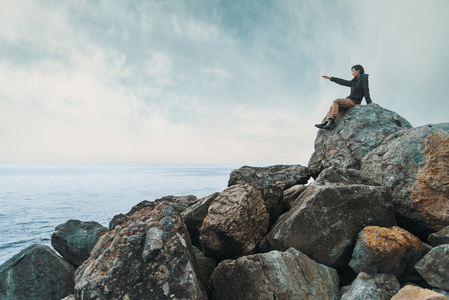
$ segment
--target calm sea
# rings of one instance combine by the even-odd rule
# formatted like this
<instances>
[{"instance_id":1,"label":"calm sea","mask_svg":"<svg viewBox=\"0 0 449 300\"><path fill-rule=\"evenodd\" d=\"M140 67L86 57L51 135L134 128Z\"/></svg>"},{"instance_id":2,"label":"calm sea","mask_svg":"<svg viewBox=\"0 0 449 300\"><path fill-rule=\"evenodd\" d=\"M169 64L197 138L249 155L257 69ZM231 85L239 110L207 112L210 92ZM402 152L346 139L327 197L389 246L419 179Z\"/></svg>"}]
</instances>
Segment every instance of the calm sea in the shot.
<instances>
[{"instance_id":1,"label":"calm sea","mask_svg":"<svg viewBox=\"0 0 449 300\"><path fill-rule=\"evenodd\" d=\"M51 247L51 236L56 226L70 219L77 219L83 221L96 221L107 227L113 216L120 213L126 213L136 204L144 200L153 200L169 195L181 196L186 195L194 195L200 198L222 190L226 188L230 172L241 166L233 165L165 165L78 165L0 166L0 264L30 245L36 243L47 245Z\"/></svg>"}]
</instances>

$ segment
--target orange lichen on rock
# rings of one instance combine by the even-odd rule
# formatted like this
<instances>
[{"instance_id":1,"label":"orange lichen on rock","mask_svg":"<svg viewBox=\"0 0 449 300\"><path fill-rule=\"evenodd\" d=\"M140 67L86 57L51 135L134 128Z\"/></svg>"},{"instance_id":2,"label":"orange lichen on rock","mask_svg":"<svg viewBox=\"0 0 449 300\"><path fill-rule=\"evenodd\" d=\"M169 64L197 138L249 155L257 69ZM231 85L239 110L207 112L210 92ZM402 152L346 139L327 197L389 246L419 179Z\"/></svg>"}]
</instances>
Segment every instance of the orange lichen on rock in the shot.
<instances>
[{"instance_id":1,"label":"orange lichen on rock","mask_svg":"<svg viewBox=\"0 0 449 300\"><path fill-rule=\"evenodd\" d=\"M388 228L376 226L366 226L362 233L365 238L366 246L372 250L377 255L384 257L393 257L400 256L407 251L411 249L418 251L422 251L424 247L423 243L416 237L409 232L399 227L395 226Z\"/></svg>"},{"instance_id":2,"label":"orange lichen on rock","mask_svg":"<svg viewBox=\"0 0 449 300\"><path fill-rule=\"evenodd\" d=\"M449 224L449 136L440 132L429 134L425 140L424 159L422 164L415 178L415 181L410 190L410 195L411 203L416 211L420 212L430 227L436 230L440 230Z\"/></svg>"}]
</instances>

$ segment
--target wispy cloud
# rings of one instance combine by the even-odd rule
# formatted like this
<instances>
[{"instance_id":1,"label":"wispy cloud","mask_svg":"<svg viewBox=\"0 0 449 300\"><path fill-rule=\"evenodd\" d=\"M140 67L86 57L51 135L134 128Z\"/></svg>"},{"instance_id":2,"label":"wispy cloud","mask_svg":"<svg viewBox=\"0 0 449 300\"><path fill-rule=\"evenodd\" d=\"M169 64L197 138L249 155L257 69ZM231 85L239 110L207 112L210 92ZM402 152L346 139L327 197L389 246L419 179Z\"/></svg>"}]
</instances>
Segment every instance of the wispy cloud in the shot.
<instances>
[{"instance_id":1,"label":"wispy cloud","mask_svg":"<svg viewBox=\"0 0 449 300\"><path fill-rule=\"evenodd\" d=\"M421 1L361 1L356 5L351 1L330 2L326 1L248 1L231 3L220 1L149 1L141 2L97 1L0 1L0 162L90 161L201 162L266 163L307 163L312 151L316 132L312 126L326 113L331 100L348 95L349 90L320 79L323 74L349 78L351 65L362 63L370 75L372 96L375 102L404 116L414 125L447 121L449 89L446 84L449 61L446 51L448 47L449 25L444 14L449 8L449 3L443 0Z\"/></svg>"}]
</instances>

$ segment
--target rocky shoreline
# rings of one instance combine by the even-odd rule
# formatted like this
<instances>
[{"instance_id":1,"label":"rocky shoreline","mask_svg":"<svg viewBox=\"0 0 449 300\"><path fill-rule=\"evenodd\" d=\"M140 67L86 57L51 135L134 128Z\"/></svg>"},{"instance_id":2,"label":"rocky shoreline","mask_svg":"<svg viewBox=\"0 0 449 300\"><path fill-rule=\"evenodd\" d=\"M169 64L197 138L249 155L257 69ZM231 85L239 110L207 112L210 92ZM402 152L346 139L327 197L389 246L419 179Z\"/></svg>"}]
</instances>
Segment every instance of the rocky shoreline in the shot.
<instances>
[{"instance_id":1,"label":"rocky shoreline","mask_svg":"<svg viewBox=\"0 0 449 300\"><path fill-rule=\"evenodd\" d=\"M449 299L449 285L449 123L428 125L414 128L402 117L375 104L359 105L340 114L333 130L318 130L314 151L307 167L298 165L280 165L261 168L245 166L232 172L226 189L201 199L191 196L169 196L153 201L141 201L127 213L114 216L107 229L96 222L69 221L56 227L52 237L52 245L60 255L46 246L34 245L25 249L0 266L0 299L291 299Z\"/></svg>"}]
</instances>

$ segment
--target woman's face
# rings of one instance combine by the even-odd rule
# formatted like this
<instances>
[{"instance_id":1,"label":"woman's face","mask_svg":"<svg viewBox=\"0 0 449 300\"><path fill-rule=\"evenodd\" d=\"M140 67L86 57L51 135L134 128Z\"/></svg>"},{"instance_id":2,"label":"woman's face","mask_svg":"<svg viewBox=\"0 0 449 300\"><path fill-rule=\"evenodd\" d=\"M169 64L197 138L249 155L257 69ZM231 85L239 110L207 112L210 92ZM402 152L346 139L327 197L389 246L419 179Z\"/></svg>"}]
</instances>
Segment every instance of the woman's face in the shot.
<instances>
[{"instance_id":1,"label":"woman's face","mask_svg":"<svg viewBox=\"0 0 449 300\"><path fill-rule=\"evenodd\" d=\"M356 70L355 68L352 68L352 74L355 78L356 77L360 75L360 70Z\"/></svg>"}]
</instances>

